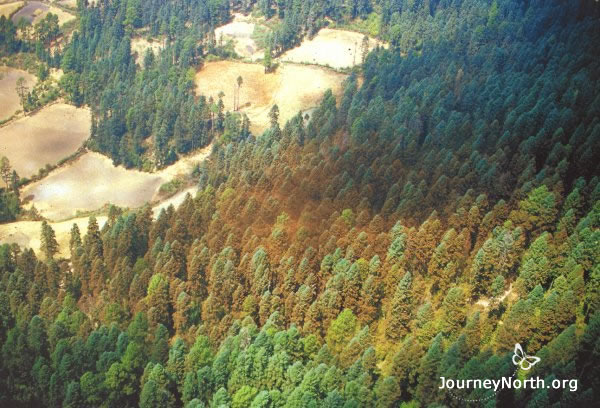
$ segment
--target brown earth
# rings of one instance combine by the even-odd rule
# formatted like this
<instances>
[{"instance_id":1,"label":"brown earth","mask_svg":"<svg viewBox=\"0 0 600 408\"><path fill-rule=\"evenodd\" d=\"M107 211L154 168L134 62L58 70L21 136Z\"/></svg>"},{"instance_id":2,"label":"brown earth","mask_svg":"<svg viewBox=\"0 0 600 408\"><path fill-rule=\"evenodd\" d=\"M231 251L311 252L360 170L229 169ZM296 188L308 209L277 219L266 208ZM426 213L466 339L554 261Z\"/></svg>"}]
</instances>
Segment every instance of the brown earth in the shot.
<instances>
[{"instance_id":1,"label":"brown earth","mask_svg":"<svg viewBox=\"0 0 600 408\"><path fill-rule=\"evenodd\" d=\"M42 19L49 13L52 13L58 16L59 25L61 25L76 18L75 16L57 7L38 1L29 1L28 3L12 16L12 22L17 23L22 17L28 21L33 25L34 25Z\"/></svg>"},{"instance_id":2,"label":"brown earth","mask_svg":"<svg viewBox=\"0 0 600 408\"><path fill-rule=\"evenodd\" d=\"M44 179L26 186L21 192L21 196L29 200L26 209L34 205L41 215L49 219L57 221L77 216L79 212L88 212L100 209L106 204L110 203L122 207L135 208L143 206L146 202L156 202L160 199L159 192L160 186L180 175L190 174L196 164L206 159L210 154L213 146L208 146L191 155L183 158L173 165L155 173L147 173L135 170L126 169L121 166L114 166L110 158L95 152L89 152L84 154L75 161L65 165L53 171Z\"/></svg>"},{"instance_id":3,"label":"brown earth","mask_svg":"<svg viewBox=\"0 0 600 408\"><path fill-rule=\"evenodd\" d=\"M29 177L37 173L39 169L48 164L54 164L75 152L89 136L91 124L91 115L89 109L78 108L62 103L57 103L47 106L34 114L16 120L1 128L0 129L0 155L7 156L13 167L21 177Z\"/></svg>"},{"instance_id":4,"label":"brown earth","mask_svg":"<svg viewBox=\"0 0 600 408\"><path fill-rule=\"evenodd\" d=\"M20 101L16 91L16 86L17 80L22 76L25 80L25 84L30 91L37 81L35 76L25 71L7 67L0 67L0 99L3 103L0 103L0 121L10 118L17 110L21 109Z\"/></svg>"},{"instance_id":5,"label":"brown earth","mask_svg":"<svg viewBox=\"0 0 600 408\"><path fill-rule=\"evenodd\" d=\"M40 254L41 221L22 221L6 224L0 224L0 244L10 243L15 243L23 247L31 248L38 254ZM74 223L76 223L84 235L87 229L88 221L88 217L83 217L76 219L55 223L50 223L50 226L54 229L59 247L58 257L68 258L70 256L69 251L70 231ZM106 216L97 217L98 223L101 229L107 219Z\"/></svg>"},{"instance_id":6,"label":"brown earth","mask_svg":"<svg viewBox=\"0 0 600 408\"><path fill-rule=\"evenodd\" d=\"M338 69L351 67L361 64L362 60L362 52L361 48L364 34L350 31L324 28L312 39L305 38L301 45L284 53L280 58L281 61L322 65ZM375 48L378 44L384 47L388 45L373 39L369 39L369 50Z\"/></svg>"},{"instance_id":7,"label":"brown earth","mask_svg":"<svg viewBox=\"0 0 600 408\"><path fill-rule=\"evenodd\" d=\"M281 64L274 73L265 74L262 64L245 63L234 61L208 62L196 75L197 93L208 96L212 96L216 101L221 90L225 95L223 99L226 110L233 111L233 102L234 90L237 86L236 80L239 75L243 78L243 84L240 90L240 99L241 111L247 114L252 124L252 132L261 133L270 126L268 114L274 104L278 105L280 112L280 124L284 123L300 111L305 111L318 105L325 91L330 88L338 97L342 91L342 83L347 75L314 66L291 64Z\"/></svg>"}]
</instances>

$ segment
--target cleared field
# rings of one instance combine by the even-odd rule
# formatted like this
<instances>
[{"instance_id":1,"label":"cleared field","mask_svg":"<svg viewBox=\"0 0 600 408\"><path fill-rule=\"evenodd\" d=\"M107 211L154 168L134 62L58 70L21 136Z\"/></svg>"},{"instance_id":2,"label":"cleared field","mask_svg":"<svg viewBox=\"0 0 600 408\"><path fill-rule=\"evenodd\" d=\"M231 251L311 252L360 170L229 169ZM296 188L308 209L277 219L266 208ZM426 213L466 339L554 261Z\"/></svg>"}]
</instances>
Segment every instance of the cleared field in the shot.
<instances>
[{"instance_id":1,"label":"cleared field","mask_svg":"<svg viewBox=\"0 0 600 408\"><path fill-rule=\"evenodd\" d=\"M131 40L131 49L132 55L135 55L136 59L136 63L140 65L143 63L144 57L146 53L146 50L151 49L156 56L163 47L161 42L151 42L143 38L138 37Z\"/></svg>"},{"instance_id":2,"label":"cleared field","mask_svg":"<svg viewBox=\"0 0 600 408\"><path fill-rule=\"evenodd\" d=\"M146 173L114 166L111 159L98 153L92 152L86 153L75 161L52 172L44 179L26 186L21 192L21 196L31 201L25 207L35 206L41 215L51 220L61 220L77 216L78 211L86 212L100 209L108 202L122 207L137 208L148 202L156 202L160 198L158 190L162 184L171 180L178 175L190 173L195 165L207 158L213 147L209 146L194 154L179 161L173 165L155 173Z\"/></svg>"},{"instance_id":3,"label":"cleared field","mask_svg":"<svg viewBox=\"0 0 600 408\"><path fill-rule=\"evenodd\" d=\"M338 69L352 67L361 63L362 59L362 52L361 48L364 35L360 33L342 30L324 28L312 39L307 38L297 47L288 51L281 56L279 60L300 63L305 63L329 66ZM385 44L373 39L369 39L369 51L379 45L386 47Z\"/></svg>"},{"instance_id":4,"label":"cleared field","mask_svg":"<svg viewBox=\"0 0 600 408\"><path fill-rule=\"evenodd\" d=\"M11 3L1 4L0 5L0 16L4 16L4 17L8 18L14 13L18 10L24 5L24 1L19 1Z\"/></svg>"},{"instance_id":5,"label":"cleared field","mask_svg":"<svg viewBox=\"0 0 600 408\"><path fill-rule=\"evenodd\" d=\"M0 224L0 244L10 243L15 243L23 247L27 247L33 249L38 255L40 251L41 221L22 221L8 224ZM56 257L68 258L70 256L69 252L70 230L75 222L78 226L83 235L87 229L89 219L85 217L57 223L49 223L55 232L57 241L59 245L59 252ZM101 229L108 218L105 216L97 217L98 223Z\"/></svg>"},{"instance_id":6,"label":"cleared field","mask_svg":"<svg viewBox=\"0 0 600 408\"><path fill-rule=\"evenodd\" d=\"M21 108L19 98L16 91L16 86L17 80L22 76L25 80L25 85L30 89L34 86L37 80L36 77L22 70L6 67L0 67L0 102L0 120L4 120L10 118L15 112Z\"/></svg>"},{"instance_id":7,"label":"cleared field","mask_svg":"<svg viewBox=\"0 0 600 408\"><path fill-rule=\"evenodd\" d=\"M222 37L225 41L231 38L235 44L235 51L240 56L255 61L264 57L264 53L252 38L253 33L256 25L247 17L240 14L235 14L233 22L230 23L215 29L215 34L218 42Z\"/></svg>"},{"instance_id":8,"label":"cleared field","mask_svg":"<svg viewBox=\"0 0 600 408\"><path fill-rule=\"evenodd\" d=\"M57 7L37 1L29 1L28 3L12 16L12 22L17 23L22 17L33 25L45 17L48 13L52 13L58 16L60 26L71 20L75 19L75 16Z\"/></svg>"},{"instance_id":9,"label":"cleared field","mask_svg":"<svg viewBox=\"0 0 600 408\"><path fill-rule=\"evenodd\" d=\"M13 167L21 177L29 177L37 173L39 169L48 164L53 164L75 152L90 135L91 117L89 109L76 108L70 105L58 103L48 106L31 116L21 118L0 129L0 155L8 156Z\"/></svg>"},{"instance_id":10,"label":"cleared field","mask_svg":"<svg viewBox=\"0 0 600 408\"><path fill-rule=\"evenodd\" d=\"M0 224L0 244L10 244L15 243L23 247L32 248L38 255L40 252L41 221L22 221L6 224ZM84 236L87 229L89 217L80 217L62 221L49 223L54 230L59 247L58 257L66 258L70 257L69 249L70 233L73 224L76 223ZM195 195L197 191L197 187L191 187L179 193L157 205L152 208L153 215L156 219L162 209L166 209L172 204L176 209L184 200L187 194ZM97 216L96 219L101 229L107 220L107 216Z\"/></svg>"},{"instance_id":11,"label":"cleared field","mask_svg":"<svg viewBox=\"0 0 600 408\"><path fill-rule=\"evenodd\" d=\"M240 90L240 111L247 114L252 124L252 132L261 133L270 126L268 114L274 104L278 105L280 112L280 123L282 124L300 111L305 111L317 105L327 89L331 89L338 96L342 90L342 83L346 75L319 67L293 64L282 64L274 73L266 74L262 65L237 62L233 61L219 61L206 64L196 75L197 93L212 97L216 100L221 90L225 95L223 100L226 110L233 110L233 96L238 76L243 77L243 84Z\"/></svg>"},{"instance_id":12,"label":"cleared field","mask_svg":"<svg viewBox=\"0 0 600 408\"><path fill-rule=\"evenodd\" d=\"M151 201L155 192L162 183L161 177L155 175L114 166L109 158L94 152L88 152L73 163L53 171L49 176L35 183L28 185L22 192L22 197L31 198L32 202L42 215L53 220L58 220L76 216L78 211L90 211L98 209L109 202L119 206L132 207L140 206L147 201Z\"/></svg>"},{"instance_id":13,"label":"cleared field","mask_svg":"<svg viewBox=\"0 0 600 408\"><path fill-rule=\"evenodd\" d=\"M141 191L140 197L151 198L144 201L138 198L139 205L144 204L156 195L160 184L173 176L188 172L199 162L206 159L212 150L212 146L208 146L196 153L180 160L174 165L154 174L142 173L112 166L109 159L95 153L87 153L77 162L55 171L44 182L48 181L53 176L57 176L54 180L57 184L51 184L39 182L25 189L22 194L35 190L45 194L34 198L33 202L38 209L47 205L46 199L55 200L61 194L60 189L82 188L81 192L70 190L69 196L65 195L64 199L69 201L68 206L73 211L73 205L70 201L80 202L79 197L95 195L97 208L109 201L114 203L113 197L127 196L131 199L136 200L136 193ZM7 224L0 224L0 244L7 243L16 243L23 247L29 247L39 254L40 247L41 221L21 221ZM50 226L54 229L59 246L58 256L66 258L70 257L69 250L70 231L72 226L76 222L84 235L88 224L88 217L78 217L64 221L50 222ZM170 205L177 207L182 203L188 193L194 195L197 191L197 187L190 187L153 207L153 213L155 217ZM158 178L159 183L155 185L155 191L141 188L137 185L138 181L144 183L144 175L146 183ZM98 172L107 178L103 180L99 177L88 179L90 172ZM100 229L107 220L107 216L96 216ZM82 160L92 167L81 174L82 164L76 164ZM110 186L112 191L108 192L99 186ZM73 186L73 182L79 177L79 186ZM113 176L119 177L114 181L108 178ZM47 216L48 211L40 211ZM102 168L109 169L103 172ZM67 184L58 183L63 181ZM27 207L31 206L30 202Z\"/></svg>"}]
</instances>

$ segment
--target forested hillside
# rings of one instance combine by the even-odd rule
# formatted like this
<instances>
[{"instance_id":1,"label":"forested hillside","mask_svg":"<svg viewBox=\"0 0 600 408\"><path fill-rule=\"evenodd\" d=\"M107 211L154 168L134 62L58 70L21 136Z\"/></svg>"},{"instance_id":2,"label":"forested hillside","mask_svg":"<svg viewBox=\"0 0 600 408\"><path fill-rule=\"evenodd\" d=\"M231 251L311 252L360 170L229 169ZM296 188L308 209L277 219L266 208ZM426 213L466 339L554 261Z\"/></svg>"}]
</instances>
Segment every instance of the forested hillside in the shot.
<instances>
[{"instance_id":1,"label":"forested hillside","mask_svg":"<svg viewBox=\"0 0 600 408\"><path fill-rule=\"evenodd\" d=\"M112 210L103 228L92 218L87 231L71 230L70 259L58 259L53 229L44 223L41 256L15 245L0 245L0 405L10 407L427 407L568 407L593 406L600 396L600 5L595 1L530 0L259 1L254 9L295 23L295 35L307 35L329 19L344 24L359 18L378 20L377 35L390 42L390 49L376 49L347 79L342 99L328 91L308 122L300 114L287 123L279 123L277 108L271 109L271 127L261 135L249 135L248 125L192 90L188 72L215 44L187 47L228 19L231 10L251 11L254 1L99 1L96 7L79 6L81 24L59 59L74 102L91 104L94 114L92 145L118 162L139 167L142 141L151 136L159 166L215 138L213 153L197 172L200 193L153 219L150 206L138 211ZM440 378L506 378L516 373L512 358L516 342L542 360L530 371L518 373L519 378L578 379L578 389L531 389L492 391L440 390ZM166 37L169 44L155 59L148 53L141 68L131 56L128 31L143 27Z\"/></svg>"}]
</instances>

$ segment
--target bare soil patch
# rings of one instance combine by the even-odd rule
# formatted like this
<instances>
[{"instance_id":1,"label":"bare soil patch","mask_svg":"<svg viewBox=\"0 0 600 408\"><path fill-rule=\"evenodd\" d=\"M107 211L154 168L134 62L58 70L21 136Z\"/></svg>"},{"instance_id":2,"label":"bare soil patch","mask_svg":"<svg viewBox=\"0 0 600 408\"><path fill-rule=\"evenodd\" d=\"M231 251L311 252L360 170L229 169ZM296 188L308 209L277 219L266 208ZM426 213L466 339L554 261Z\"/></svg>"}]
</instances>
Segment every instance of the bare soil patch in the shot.
<instances>
[{"instance_id":1,"label":"bare soil patch","mask_svg":"<svg viewBox=\"0 0 600 408\"><path fill-rule=\"evenodd\" d=\"M278 105L280 112L280 123L284 123L300 111L305 111L319 104L325 90L330 89L338 96L342 91L342 83L347 75L314 66L291 64L283 64L273 73L265 74L263 65L229 61L208 62L196 75L197 92L207 96L211 96L216 100L221 90L225 95L223 99L226 110L233 111L233 96L237 77L242 76L243 84L240 90L240 111L247 114L252 124L252 131L260 133L269 127L269 120L268 113L274 104Z\"/></svg>"},{"instance_id":2,"label":"bare soil patch","mask_svg":"<svg viewBox=\"0 0 600 408\"><path fill-rule=\"evenodd\" d=\"M77 17L76 16L61 9L57 7L53 6L51 6L49 12L57 15L59 20L59 26L61 26L66 23L75 19ZM42 15L39 19L44 18L47 13ZM36 19L36 21L34 22L40 21Z\"/></svg>"},{"instance_id":3,"label":"bare soil patch","mask_svg":"<svg viewBox=\"0 0 600 408\"><path fill-rule=\"evenodd\" d=\"M12 20L15 24L22 18L33 24L35 19L42 14L46 12L50 9L50 6L41 2L37 1L31 1L22 8L16 13L12 16Z\"/></svg>"},{"instance_id":4,"label":"bare soil patch","mask_svg":"<svg viewBox=\"0 0 600 408\"><path fill-rule=\"evenodd\" d=\"M51 68L50 71L50 76L53 80L57 82L60 81L60 80L64 74L63 70L59 68Z\"/></svg>"},{"instance_id":5,"label":"bare soil patch","mask_svg":"<svg viewBox=\"0 0 600 408\"><path fill-rule=\"evenodd\" d=\"M13 167L21 177L29 177L37 173L39 169L48 164L54 164L75 152L90 135L91 117L89 109L77 108L66 104L58 103L46 107L32 115L21 118L5 126L0 129L0 155L8 156Z\"/></svg>"},{"instance_id":6,"label":"bare soil patch","mask_svg":"<svg viewBox=\"0 0 600 408\"><path fill-rule=\"evenodd\" d=\"M3 16L7 18L10 18L12 14L16 12L18 10L24 5L24 1L17 1L17 2L2 4L0 6L0 16Z\"/></svg>"},{"instance_id":7,"label":"bare soil patch","mask_svg":"<svg viewBox=\"0 0 600 408\"><path fill-rule=\"evenodd\" d=\"M88 212L98 210L108 203L122 207L135 208L140 207L149 202L155 202L160 199L159 188L163 184L182 174L189 174L196 164L207 158L212 149L211 145L187 157L183 158L173 165L155 173L147 173L114 166L110 158L95 152L89 152L84 154L75 161L51 172L46 178L25 187L21 192L21 196L30 200L25 208L30 208L33 204L41 215L52 220L62 220L77 216L78 212Z\"/></svg>"},{"instance_id":8,"label":"bare soil patch","mask_svg":"<svg viewBox=\"0 0 600 408\"><path fill-rule=\"evenodd\" d=\"M155 192L162 183L162 179L156 175L114 166L109 158L94 152L88 152L72 163L52 172L45 178L29 185L20 193L26 198L31 198L31 202L43 216L53 220L60 220L76 216L78 211L85 212L96 210L109 202L119 206L128 207L137 207L148 201L152 200Z\"/></svg>"},{"instance_id":9,"label":"bare soil patch","mask_svg":"<svg viewBox=\"0 0 600 408\"><path fill-rule=\"evenodd\" d=\"M31 90L37 81L37 78L33 75L25 71L7 67L0 67L0 102L0 121L10 118L17 110L21 109L19 98L16 91L16 86L17 80L22 76L25 80L25 85Z\"/></svg>"},{"instance_id":10,"label":"bare soil patch","mask_svg":"<svg viewBox=\"0 0 600 408\"><path fill-rule=\"evenodd\" d=\"M76 205L83 203L88 206L87 211L101 208L105 203L128 199L136 201L139 206L152 199L157 195L159 186L170 178L192 170L196 164L207 158L212 150L212 145L178 161L176 164L154 174L142 173L113 166L109 159L96 153L87 153L77 161L55 171L46 179L25 188L21 194L38 194L27 207L34 203L42 214L47 216L52 214L64 216L59 209L56 210L49 205L65 205L65 209L73 211ZM7 224L0 224L0 244L9 243L16 243L23 247L32 248L36 253L40 254L41 221L20 221ZM69 252L70 230L75 222L84 234L88 224L88 216L49 223L54 230L59 246L58 256L66 258L70 256ZM153 213L155 217L170 205L177 207L183 202L188 193L194 195L197 191L197 187L190 187L153 207ZM107 216L96 216L100 229L107 220ZM61 199L61 189L66 192ZM101 176L92 176L97 173ZM89 198L86 203L85 197Z\"/></svg>"},{"instance_id":11,"label":"bare soil patch","mask_svg":"<svg viewBox=\"0 0 600 408\"><path fill-rule=\"evenodd\" d=\"M362 60L362 54L361 45L365 34L350 31L324 28L312 39L306 38L299 46L284 53L280 58L281 61L322 65L338 69L347 68L360 64ZM369 50L375 48L378 44L384 47L388 46L377 40L369 39Z\"/></svg>"},{"instance_id":12,"label":"bare soil patch","mask_svg":"<svg viewBox=\"0 0 600 408\"><path fill-rule=\"evenodd\" d=\"M9 244L15 243L23 247L27 247L33 249L38 255L40 254L41 221L21 221L8 224L0 224L0 244L10 243ZM87 228L89 219L84 217L71 220L49 224L54 229L59 247L58 257L66 258L70 257L69 249L70 233L73 224L76 223L84 235ZM106 216L97 217L98 223L101 229L107 220Z\"/></svg>"},{"instance_id":13,"label":"bare soil patch","mask_svg":"<svg viewBox=\"0 0 600 408\"><path fill-rule=\"evenodd\" d=\"M55 6L37 1L29 1L28 3L12 16L12 22L17 23L22 17L33 25L45 17L48 13L52 13L58 16L60 26L67 22L75 19L75 16Z\"/></svg>"}]
</instances>

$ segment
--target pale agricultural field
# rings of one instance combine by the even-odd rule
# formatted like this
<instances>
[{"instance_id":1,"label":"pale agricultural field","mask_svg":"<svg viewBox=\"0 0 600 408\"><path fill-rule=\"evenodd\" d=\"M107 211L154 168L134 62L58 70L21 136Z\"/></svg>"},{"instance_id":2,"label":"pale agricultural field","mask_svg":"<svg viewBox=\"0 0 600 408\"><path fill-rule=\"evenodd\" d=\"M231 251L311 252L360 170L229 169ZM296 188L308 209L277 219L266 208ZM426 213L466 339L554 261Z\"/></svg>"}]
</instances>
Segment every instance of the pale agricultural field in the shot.
<instances>
[{"instance_id":1,"label":"pale agricultural field","mask_svg":"<svg viewBox=\"0 0 600 408\"><path fill-rule=\"evenodd\" d=\"M70 230L75 222L84 235L90 218L86 216L71 218L78 210L89 211L98 209L109 203L139 207L156 198L161 184L181 174L187 174L199 163L207 158L212 150L210 145L189 156L185 157L173 165L153 174L135 171L113 166L110 159L97 153L86 153L81 158L58 169L41 181L25 187L21 192L22 198L27 194L30 201L25 207L29 209L33 203L42 215L55 220L70 218L63 221L49 222L50 226L54 229L59 247L58 257L69 258ZM39 255L40 251L41 221L20 221L15 223L0 224L0 244L9 243L16 243L23 247L31 248ZM161 210L171 206L178 207L184 200L187 194L195 195L198 187L190 187L159 203L152 208L153 216L157 217ZM96 216L100 229L107 220L107 216Z\"/></svg>"},{"instance_id":2,"label":"pale agricultural field","mask_svg":"<svg viewBox=\"0 0 600 408\"><path fill-rule=\"evenodd\" d=\"M280 60L283 61L329 66L336 69L350 68L362 63L362 42L365 34L350 31L324 28L320 30L316 36L311 39L305 38L301 45L288 51L281 55ZM373 39L369 39L369 50L374 49L378 45L384 47L388 45Z\"/></svg>"},{"instance_id":3,"label":"pale agricultural field","mask_svg":"<svg viewBox=\"0 0 600 408\"><path fill-rule=\"evenodd\" d=\"M25 80L25 84L30 91L37 81L37 78L25 71L13 68L5 67L0 67L0 102L0 121L10 118L17 110L21 109L20 101L16 89L17 80L22 76Z\"/></svg>"},{"instance_id":4,"label":"pale agricultural field","mask_svg":"<svg viewBox=\"0 0 600 408\"><path fill-rule=\"evenodd\" d=\"M74 153L90 135L91 117L89 109L78 108L62 103L57 103L48 106L31 115L17 119L0 129L0 156L8 156L12 166L21 177L30 177L48 164L55 164L62 159Z\"/></svg>"},{"instance_id":5,"label":"pale agricultural field","mask_svg":"<svg viewBox=\"0 0 600 408\"><path fill-rule=\"evenodd\" d=\"M15 24L22 18L33 24L37 18L45 13L47 13L50 8L50 5L37 1L30 1L16 13L12 16L12 20Z\"/></svg>"},{"instance_id":6,"label":"pale agricultural field","mask_svg":"<svg viewBox=\"0 0 600 408\"><path fill-rule=\"evenodd\" d=\"M41 221L19 221L14 223L0 224L0 244L10 244L15 243L22 247L33 249L36 254L40 255L41 238ZM56 257L69 258L70 256L69 250L70 232L73 224L77 224L82 234L85 234L89 221L89 217L85 216L57 222L48 222L55 232L57 241L59 245L59 251ZM185 199L188 193L193 197L197 191L197 187L190 187L157 205L152 208L154 218L158 217L161 210L166 209L172 204L176 209ZM95 216L101 229L107 220L107 216Z\"/></svg>"},{"instance_id":7,"label":"pale agricultural field","mask_svg":"<svg viewBox=\"0 0 600 408\"><path fill-rule=\"evenodd\" d=\"M335 95L340 95L342 91L342 83L347 75L319 67L294 64L282 64L273 72L265 75L263 65L229 61L219 61L206 63L196 76L197 93L207 97L211 96L216 100L221 90L225 95L223 99L226 110L233 111L233 98L238 76L242 76L243 82L240 92L240 111L248 115L252 125L251 130L259 134L269 127L269 112L272 106L277 104L280 111L280 121L282 125L300 111L304 112L318 105L325 91L331 88Z\"/></svg>"},{"instance_id":8,"label":"pale agricultural field","mask_svg":"<svg viewBox=\"0 0 600 408\"><path fill-rule=\"evenodd\" d=\"M24 5L24 1L18 1L14 2L0 3L0 16L3 16L7 18L10 18L12 14L18 11Z\"/></svg>"},{"instance_id":9,"label":"pale agricultural field","mask_svg":"<svg viewBox=\"0 0 600 408\"><path fill-rule=\"evenodd\" d=\"M77 216L78 212L87 212L99 209L107 203L125 207L137 207L152 199L156 191L162 183L162 179L156 175L114 166L110 158L95 152L87 152L75 161L52 172L44 179L26 186L21 192L21 196L30 201L29 205L34 205L41 215L51 220L60 220Z\"/></svg>"},{"instance_id":10,"label":"pale agricultural field","mask_svg":"<svg viewBox=\"0 0 600 408\"><path fill-rule=\"evenodd\" d=\"M62 25L75 19L77 17L76 16L61 9L57 7L53 6L52 5L48 11L48 12L57 15L59 20L59 26L63 26ZM44 18L47 13L44 14L36 18L35 22L39 21L39 19Z\"/></svg>"},{"instance_id":11,"label":"pale agricultural field","mask_svg":"<svg viewBox=\"0 0 600 408\"><path fill-rule=\"evenodd\" d=\"M0 244L10 244L15 243L22 247L32 248L36 254L40 255L41 238L41 221L20 221L7 224L0 224ZM83 235L87 229L89 217L83 217L72 220L54 223L49 223L55 232L57 241L59 245L59 250L57 257L67 258L70 257L69 249L70 235L70 230L75 222L78 226ZM96 219L101 229L107 220L107 216L101 216Z\"/></svg>"},{"instance_id":12,"label":"pale agricultural field","mask_svg":"<svg viewBox=\"0 0 600 408\"><path fill-rule=\"evenodd\" d=\"M186 176L190 174L198 164L202 162L208 158L212 152L213 144L211 144L201 149L197 150L186 156L181 157L177 162L155 173L161 177L165 182L170 181L180 176Z\"/></svg>"},{"instance_id":13,"label":"pale agricultural field","mask_svg":"<svg viewBox=\"0 0 600 408\"><path fill-rule=\"evenodd\" d=\"M12 16L12 22L17 23L22 17L33 25L45 17L48 13L52 13L58 16L59 24L60 26L76 18L73 14L67 12L55 6L37 1L29 1L28 3Z\"/></svg>"},{"instance_id":14,"label":"pale agricultural field","mask_svg":"<svg viewBox=\"0 0 600 408\"><path fill-rule=\"evenodd\" d=\"M53 171L45 178L27 186L21 191L21 196L28 201L26 208L34 206L42 216L57 221L77 216L79 212L88 212L100 209L109 203L122 207L137 208L147 203L154 203L160 200L159 186L178 176L189 174L196 165L208 157L212 149L210 145L187 157L183 158L173 165L155 173L148 173L114 166L111 159L96 152L85 153L76 160ZM177 204L177 198L171 197L172 203Z\"/></svg>"}]
</instances>

